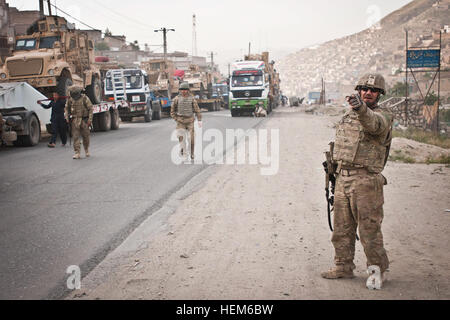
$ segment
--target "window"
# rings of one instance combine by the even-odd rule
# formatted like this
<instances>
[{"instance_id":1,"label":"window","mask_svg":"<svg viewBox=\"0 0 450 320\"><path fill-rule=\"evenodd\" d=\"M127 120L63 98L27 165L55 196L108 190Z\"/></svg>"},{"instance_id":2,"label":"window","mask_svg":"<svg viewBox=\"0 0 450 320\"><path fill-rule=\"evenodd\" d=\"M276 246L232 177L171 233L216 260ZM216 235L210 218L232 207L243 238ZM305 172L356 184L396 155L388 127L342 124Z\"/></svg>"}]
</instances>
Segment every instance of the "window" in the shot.
<instances>
[{"instance_id":1,"label":"window","mask_svg":"<svg viewBox=\"0 0 450 320\"><path fill-rule=\"evenodd\" d=\"M30 50L35 49L36 45L36 39L21 39L16 41L16 50Z\"/></svg>"},{"instance_id":2,"label":"window","mask_svg":"<svg viewBox=\"0 0 450 320\"><path fill-rule=\"evenodd\" d=\"M232 83L233 87L240 87L255 86L259 86L263 85L263 80L262 76L233 76L232 79Z\"/></svg>"},{"instance_id":3,"label":"window","mask_svg":"<svg viewBox=\"0 0 450 320\"><path fill-rule=\"evenodd\" d=\"M40 49L45 48L53 48L54 44L56 41L60 41L60 37L58 36L53 36L49 37L44 37L40 38L39 47Z\"/></svg>"}]
</instances>

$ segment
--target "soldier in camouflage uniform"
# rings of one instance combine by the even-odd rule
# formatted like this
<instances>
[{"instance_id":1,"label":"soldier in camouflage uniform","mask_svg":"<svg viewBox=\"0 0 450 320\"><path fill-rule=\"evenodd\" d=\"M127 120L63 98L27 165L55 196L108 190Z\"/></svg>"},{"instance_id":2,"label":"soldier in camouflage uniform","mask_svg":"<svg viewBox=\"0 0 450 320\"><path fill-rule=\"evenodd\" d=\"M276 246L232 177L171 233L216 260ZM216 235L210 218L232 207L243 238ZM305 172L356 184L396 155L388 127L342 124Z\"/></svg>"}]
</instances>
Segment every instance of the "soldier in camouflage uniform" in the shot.
<instances>
[{"instance_id":1,"label":"soldier in camouflage uniform","mask_svg":"<svg viewBox=\"0 0 450 320\"><path fill-rule=\"evenodd\" d=\"M65 111L66 120L71 122L71 126L74 143L74 153L73 159L80 159L80 135L82 138L86 157L90 156L89 150L90 136L90 128L93 118L93 107L89 98L85 95L81 93L82 88L77 86L72 86L69 91L70 93L70 97L67 101Z\"/></svg>"},{"instance_id":2,"label":"soldier in camouflage uniform","mask_svg":"<svg viewBox=\"0 0 450 320\"><path fill-rule=\"evenodd\" d=\"M195 99L189 90L189 84L185 82L180 85L179 91L181 93L174 99L172 103L170 115L177 123L176 129L178 138L180 143L180 153L183 158L187 158L186 141L186 131L189 132L190 138L190 153L191 159L194 159L194 149L195 135L194 128L195 114L197 118L200 129L202 125L202 117L200 109Z\"/></svg>"},{"instance_id":3,"label":"soldier in camouflage uniform","mask_svg":"<svg viewBox=\"0 0 450 320\"><path fill-rule=\"evenodd\" d=\"M392 114L379 108L378 103L381 94L385 94L385 80L380 74L366 74L359 80L355 89L359 93L346 98L351 108L337 125L336 138L332 156L336 171L336 184L334 206L334 229L332 237L332 242L335 249L335 267L320 275L326 279L353 278L356 231L359 226L359 234L367 259L367 266L379 267L381 282L389 265L388 257L384 248L381 227L383 216L383 186L388 183L381 173L387 161L392 137Z\"/></svg>"}]
</instances>

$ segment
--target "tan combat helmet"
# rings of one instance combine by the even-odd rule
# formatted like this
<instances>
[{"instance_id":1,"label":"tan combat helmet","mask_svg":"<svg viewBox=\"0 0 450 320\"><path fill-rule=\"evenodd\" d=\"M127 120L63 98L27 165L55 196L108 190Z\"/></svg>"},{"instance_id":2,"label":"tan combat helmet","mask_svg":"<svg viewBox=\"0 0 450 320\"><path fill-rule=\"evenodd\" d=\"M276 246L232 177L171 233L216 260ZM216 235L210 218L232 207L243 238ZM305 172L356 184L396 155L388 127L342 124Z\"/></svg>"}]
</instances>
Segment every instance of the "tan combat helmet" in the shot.
<instances>
[{"instance_id":1,"label":"tan combat helmet","mask_svg":"<svg viewBox=\"0 0 450 320\"><path fill-rule=\"evenodd\" d=\"M189 88L189 84L188 82L184 82L179 86L179 90L187 90L191 89Z\"/></svg>"},{"instance_id":2,"label":"tan combat helmet","mask_svg":"<svg viewBox=\"0 0 450 320\"><path fill-rule=\"evenodd\" d=\"M81 86L77 85L71 85L69 88L69 93L82 93L80 92L84 89Z\"/></svg>"},{"instance_id":3,"label":"tan combat helmet","mask_svg":"<svg viewBox=\"0 0 450 320\"><path fill-rule=\"evenodd\" d=\"M384 77L380 74L373 74L369 73L364 75L359 79L359 80L355 89L359 91L362 87L366 87L373 88L381 90L381 94L385 94L386 92L385 85L385 81Z\"/></svg>"}]
</instances>

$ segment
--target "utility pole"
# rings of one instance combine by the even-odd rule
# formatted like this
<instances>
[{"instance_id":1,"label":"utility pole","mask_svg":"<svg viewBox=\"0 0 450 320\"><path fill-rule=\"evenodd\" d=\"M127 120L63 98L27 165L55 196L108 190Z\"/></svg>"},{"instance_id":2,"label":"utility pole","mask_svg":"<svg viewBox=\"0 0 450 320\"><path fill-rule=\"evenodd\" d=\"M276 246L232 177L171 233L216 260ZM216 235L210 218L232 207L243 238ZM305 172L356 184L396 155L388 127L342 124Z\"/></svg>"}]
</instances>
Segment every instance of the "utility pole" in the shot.
<instances>
[{"instance_id":1,"label":"utility pole","mask_svg":"<svg viewBox=\"0 0 450 320\"><path fill-rule=\"evenodd\" d=\"M47 0L48 6L48 11L50 17L52 14L51 9L51 5L50 0Z\"/></svg>"},{"instance_id":2,"label":"utility pole","mask_svg":"<svg viewBox=\"0 0 450 320\"><path fill-rule=\"evenodd\" d=\"M192 60L193 58L193 57L198 55L197 50L197 44L196 27L196 16L197 15L193 14L193 18L192 19L193 23L192 28Z\"/></svg>"},{"instance_id":3,"label":"utility pole","mask_svg":"<svg viewBox=\"0 0 450 320\"><path fill-rule=\"evenodd\" d=\"M158 30L154 30L154 32L163 32L163 38L164 56L164 62L166 65L167 55L167 38L166 33L170 31L175 31L175 29L168 29L164 27L165 28L161 28Z\"/></svg>"},{"instance_id":4,"label":"utility pole","mask_svg":"<svg viewBox=\"0 0 450 320\"><path fill-rule=\"evenodd\" d=\"M214 54L215 54L214 52L210 52L211 64L211 71L213 71L214 67Z\"/></svg>"}]
</instances>

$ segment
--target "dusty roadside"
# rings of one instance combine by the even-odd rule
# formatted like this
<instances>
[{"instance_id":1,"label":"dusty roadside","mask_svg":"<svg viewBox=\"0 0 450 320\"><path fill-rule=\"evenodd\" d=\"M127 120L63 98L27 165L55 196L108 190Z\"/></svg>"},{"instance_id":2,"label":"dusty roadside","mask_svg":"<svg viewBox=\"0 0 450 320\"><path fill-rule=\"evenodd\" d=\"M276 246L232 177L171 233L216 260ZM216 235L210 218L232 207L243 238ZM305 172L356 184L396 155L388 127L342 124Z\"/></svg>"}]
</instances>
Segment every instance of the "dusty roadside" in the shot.
<instances>
[{"instance_id":1,"label":"dusty roadside","mask_svg":"<svg viewBox=\"0 0 450 320\"><path fill-rule=\"evenodd\" d=\"M153 229L144 236L133 235L142 241L138 249L121 255L110 255L82 281L82 289L74 291L68 299L450 299L450 262L449 251L450 199L450 169L444 165L408 164L389 162L384 172L389 182L385 189L385 217L383 228L386 248L391 262L389 280L382 291L368 291L365 286L365 259L361 244L357 243L356 260L356 278L351 280L324 280L319 273L332 265L333 252L326 217L326 207L322 166L323 154L334 134L333 124L339 117L306 114L295 108L280 108L264 123L263 128L280 130L280 162L278 175L262 176L258 165L222 165L193 193L182 200L174 213L164 218L155 217Z\"/></svg>"}]
</instances>

